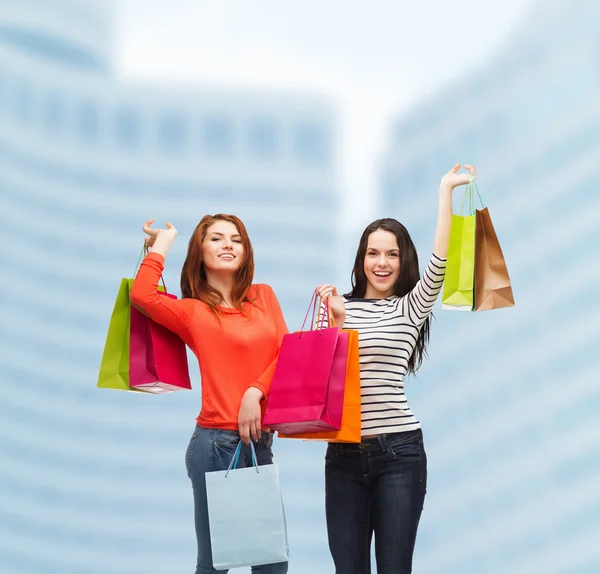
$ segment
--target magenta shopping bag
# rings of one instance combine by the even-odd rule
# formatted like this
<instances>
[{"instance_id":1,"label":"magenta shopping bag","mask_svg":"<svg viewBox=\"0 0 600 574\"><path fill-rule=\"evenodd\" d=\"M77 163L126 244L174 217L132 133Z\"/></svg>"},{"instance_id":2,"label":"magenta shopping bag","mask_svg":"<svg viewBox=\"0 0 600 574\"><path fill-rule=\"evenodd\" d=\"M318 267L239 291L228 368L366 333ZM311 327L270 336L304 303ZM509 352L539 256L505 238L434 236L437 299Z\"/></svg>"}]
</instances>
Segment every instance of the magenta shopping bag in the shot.
<instances>
[{"instance_id":1,"label":"magenta shopping bag","mask_svg":"<svg viewBox=\"0 0 600 574\"><path fill-rule=\"evenodd\" d=\"M267 427L285 434L291 434L329 430L339 430L341 426L348 350L348 334L343 332L337 327L318 328L313 330L303 331L308 312L300 332L284 335L273 379L263 423ZM312 307L314 317L317 300L315 292L309 307L309 313Z\"/></svg>"},{"instance_id":2,"label":"magenta shopping bag","mask_svg":"<svg viewBox=\"0 0 600 574\"><path fill-rule=\"evenodd\" d=\"M130 386L136 389L156 393L163 393L180 390L187 390L191 388L185 344L177 334L152 320L135 307L131 305L130 338ZM159 295L174 298L176 296L159 291Z\"/></svg>"}]
</instances>

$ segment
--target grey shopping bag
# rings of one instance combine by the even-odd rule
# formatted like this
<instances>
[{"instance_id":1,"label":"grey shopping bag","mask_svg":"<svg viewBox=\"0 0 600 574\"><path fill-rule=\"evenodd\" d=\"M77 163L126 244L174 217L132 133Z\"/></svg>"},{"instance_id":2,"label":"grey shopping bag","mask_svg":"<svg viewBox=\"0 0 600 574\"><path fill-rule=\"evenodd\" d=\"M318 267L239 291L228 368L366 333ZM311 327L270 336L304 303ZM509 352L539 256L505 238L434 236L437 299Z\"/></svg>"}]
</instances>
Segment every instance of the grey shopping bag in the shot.
<instances>
[{"instance_id":1,"label":"grey shopping bag","mask_svg":"<svg viewBox=\"0 0 600 574\"><path fill-rule=\"evenodd\" d=\"M246 468L236 469L242 445L240 441L227 471L208 472L205 474L213 565L218 570L247 566L254 566L288 561L289 555L286 524L277 464L257 466L254 446L251 442L253 466Z\"/></svg>"}]
</instances>

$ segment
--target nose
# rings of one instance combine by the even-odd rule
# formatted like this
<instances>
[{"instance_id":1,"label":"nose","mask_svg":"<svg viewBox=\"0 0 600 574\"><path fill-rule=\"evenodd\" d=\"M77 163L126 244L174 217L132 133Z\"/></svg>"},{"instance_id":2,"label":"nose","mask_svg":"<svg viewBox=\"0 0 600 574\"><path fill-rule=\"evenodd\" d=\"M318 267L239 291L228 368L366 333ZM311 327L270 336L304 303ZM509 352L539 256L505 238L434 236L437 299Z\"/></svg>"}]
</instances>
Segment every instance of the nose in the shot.
<instances>
[{"instance_id":1,"label":"nose","mask_svg":"<svg viewBox=\"0 0 600 574\"><path fill-rule=\"evenodd\" d=\"M233 248L233 244L231 240L229 239L225 239L223 247L226 249L230 250Z\"/></svg>"},{"instance_id":2,"label":"nose","mask_svg":"<svg viewBox=\"0 0 600 574\"><path fill-rule=\"evenodd\" d=\"M384 253L381 253L379 257L378 263L381 267L385 267L386 265L386 258Z\"/></svg>"}]
</instances>

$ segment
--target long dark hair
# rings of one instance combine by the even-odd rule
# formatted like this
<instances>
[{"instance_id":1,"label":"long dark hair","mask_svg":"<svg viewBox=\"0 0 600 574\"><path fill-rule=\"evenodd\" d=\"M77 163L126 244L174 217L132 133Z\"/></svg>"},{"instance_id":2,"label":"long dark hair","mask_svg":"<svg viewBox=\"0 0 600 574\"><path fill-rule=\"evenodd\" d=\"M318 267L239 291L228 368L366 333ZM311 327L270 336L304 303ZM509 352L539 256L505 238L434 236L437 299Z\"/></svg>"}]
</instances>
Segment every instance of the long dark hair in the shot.
<instances>
[{"instance_id":1,"label":"long dark hair","mask_svg":"<svg viewBox=\"0 0 600 574\"><path fill-rule=\"evenodd\" d=\"M402 297L409 293L414 287L421 277L419 269L418 255L414 244L406 228L397 220L390 218L383 218L375 221L366 227L361 237L356 255L351 279L352 289L345 297L350 298L364 298L367 290L367 279L364 269L364 262L368 246L368 241L371 234L379 229L393 233L396 238L399 250L400 266L400 273L393 287L394 296ZM408 373L415 374L422 364L423 360L427 355L427 345L429 341L430 329L430 317L427 317L420 330L415 348L408 362Z\"/></svg>"},{"instance_id":2,"label":"long dark hair","mask_svg":"<svg viewBox=\"0 0 600 574\"><path fill-rule=\"evenodd\" d=\"M247 295L252 283L254 272L254 260L252 246L246 228L240 219L233 215L218 214L214 215L205 215L195 229L189 241L187 254L182 269L180 283L182 298L192 298L197 299L207 304L213 313L219 315L218 305L223 301L222 295L219 291L208 284L202 254L202 244L206 236L208 228L218 221L226 221L234 224L241 238L243 249L243 260L234 277L234 286L232 292L232 303L236 309L243 311L242 304L249 299Z\"/></svg>"}]
</instances>

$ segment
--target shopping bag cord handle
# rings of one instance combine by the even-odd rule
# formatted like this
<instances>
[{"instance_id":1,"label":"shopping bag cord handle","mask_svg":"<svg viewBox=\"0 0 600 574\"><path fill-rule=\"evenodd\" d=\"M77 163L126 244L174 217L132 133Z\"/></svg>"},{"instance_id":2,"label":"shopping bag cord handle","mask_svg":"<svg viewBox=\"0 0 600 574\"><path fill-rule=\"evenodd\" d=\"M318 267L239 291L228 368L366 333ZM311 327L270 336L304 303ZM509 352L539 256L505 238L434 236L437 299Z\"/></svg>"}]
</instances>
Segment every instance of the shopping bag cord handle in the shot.
<instances>
[{"instance_id":1,"label":"shopping bag cord handle","mask_svg":"<svg viewBox=\"0 0 600 574\"><path fill-rule=\"evenodd\" d=\"M240 440L237 446L233 456L226 473L225 477L226 479L231 469L236 470L237 466L241 452L242 445L242 441ZM257 461L256 453L253 441L250 441L250 443L252 454L252 463L258 475L259 471Z\"/></svg>"},{"instance_id":2,"label":"shopping bag cord handle","mask_svg":"<svg viewBox=\"0 0 600 574\"><path fill-rule=\"evenodd\" d=\"M300 337L304 330L308 316L312 309L312 316L310 325L314 325L315 320L315 316L317 301L317 293L316 288L313 293L304 319L302 325L300 332ZM320 332L323 329L319 329ZM308 329L311 330L313 329Z\"/></svg>"},{"instance_id":3,"label":"shopping bag cord handle","mask_svg":"<svg viewBox=\"0 0 600 574\"><path fill-rule=\"evenodd\" d=\"M139 269L142 259L148 254L149 250L147 243L148 243L148 239L145 239L143 247L138 259L133 275L135 277ZM164 280L162 273L160 277L164 290L165 294L168 293Z\"/></svg>"},{"instance_id":4,"label":"shopping bag cord handle","mask_svg":"<svg viewBox=\"0 0 600 574\"><path fill-rule=\"evenodd\" d=\"M319 303L319 313L317 319L317 324L322 326L326 319L326 327L337 327L336 323L335 318L331 311L329 300L329 298L323 299L320 300L323 302L324 310L323 314L321 314L321 306Z\"/></svg>"},{"instance_id":5,"label":"shopping bag cord handle","mask_svg":"<svg viewBox=\"0 0 600 574\"><path fill-rule=\"evenodd\" d=\"M485 207L480 193L474 178L470 172L468 174L469 179L469 183L467 184L461 208L460 214L463 215L465 203L468 196L469 200L469 215L473 215L475 212L474 189L476 191L479 198L480 203L483 209Z\"/></svg>"}]
</instances>

